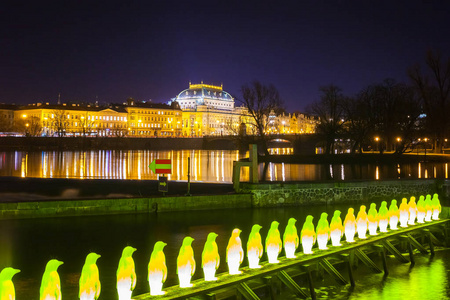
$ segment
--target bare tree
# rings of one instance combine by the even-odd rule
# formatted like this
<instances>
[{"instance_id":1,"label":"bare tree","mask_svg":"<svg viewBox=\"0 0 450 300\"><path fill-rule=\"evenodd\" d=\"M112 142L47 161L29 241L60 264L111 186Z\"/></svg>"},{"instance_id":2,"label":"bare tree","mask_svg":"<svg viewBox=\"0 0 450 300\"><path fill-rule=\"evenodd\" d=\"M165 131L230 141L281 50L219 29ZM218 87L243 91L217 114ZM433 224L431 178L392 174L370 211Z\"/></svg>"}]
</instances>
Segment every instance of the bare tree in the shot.
<instances>
[{"instance_id":1,"label":"bare tree","mask_svg":"<svg viewBox=\"0 0 450 300\"><path fill-rule=\"evenodd\" d=\"M241 102L247 107L249 113L253 119L259 136L261 139L263 150L267 157L269 154L267 144L266 130L268 125L268 119L269 113L273 110L276 114L282 107L282 101L277 90L273 84L265 85L258 81L255 81L250 84L243 85L241 88L242 98Z\"/></svg>"},{"instance_id":2,"label":"bare tree","mask_svg":"<svg viewBox=\"0 0 450 300\"><path fill-rule=\"evenodd\" d=\"M66 134L66 130L69 124L69 122L67 116L67 112L64 110L57 109L52 112L53 116L52 120L51 127L54 132L56 132L59 137L63 136Z\"/></svg>"},{"instance_id":3,"label":"bare tree","mask_svg":"<svg viewBox=\"0 0 450 300\"><path fill-rule=\"evenodd\" d=\"M17 132L22 133L26 136L38 136L41 134L42 130L42 125L39 118L34 116L32 116L26 119L18 119L14 124L14 130Z\"/></svg>"},{"instance_id":4,"label":"bare tree","mask_svg":"<svg viewBox=\"0 0 450 300\"><path fill-rule=\"evenodd\" d=\"M420 93L423 103L426 116L425 123L429 133L433 135L434 143L434 152L441 153L445 137L449 132L450 118L448 117L450 113L450 57L444 62L439 53L435 53L432 51L428 51L426 57L426 64L428 68L428 74L424 75L419 65L413 67L408 71L409 76L412 80Z\"/></svg>"}]
</instances>

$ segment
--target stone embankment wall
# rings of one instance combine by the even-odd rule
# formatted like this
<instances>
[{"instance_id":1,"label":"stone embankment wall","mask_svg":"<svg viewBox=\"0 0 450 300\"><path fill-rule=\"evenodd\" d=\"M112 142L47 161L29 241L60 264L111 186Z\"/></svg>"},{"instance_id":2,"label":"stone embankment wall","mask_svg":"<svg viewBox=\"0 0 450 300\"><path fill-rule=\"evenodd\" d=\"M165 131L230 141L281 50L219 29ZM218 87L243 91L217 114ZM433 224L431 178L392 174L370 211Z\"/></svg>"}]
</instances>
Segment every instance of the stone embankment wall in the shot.
<instances>
[{"instance_id":1,"label":"stone embankment wall","mask_svg":"<svg viewBox=\"0 0 450 300\"><path fill-rule=\"evenodd\" d=\"M433 179L425 180L403 180L381 181L338 182L328 183L285 183L261 184L241 183L241 192L252 194L252 207L267 207L292 206L343 203L353 203L376 202L384 200L388 201L394 199L400 202L403 197L417 196L421 195L437 193L446 198L450 195L450 182L448 181Z\"/></svg>"}]
</instances>

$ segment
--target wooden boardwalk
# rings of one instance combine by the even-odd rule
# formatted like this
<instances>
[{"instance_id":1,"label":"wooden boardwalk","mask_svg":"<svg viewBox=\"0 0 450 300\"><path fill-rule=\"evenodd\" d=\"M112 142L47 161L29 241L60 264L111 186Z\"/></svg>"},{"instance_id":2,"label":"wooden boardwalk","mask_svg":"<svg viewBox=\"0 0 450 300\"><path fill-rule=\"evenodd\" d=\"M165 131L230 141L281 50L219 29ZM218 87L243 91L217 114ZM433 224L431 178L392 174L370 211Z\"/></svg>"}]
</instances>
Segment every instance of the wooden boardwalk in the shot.
<instances>
[{"instance_id":1,"label":"wooden boardwalk","mask_svg":"<svg viewBox=\"0 0 450 300\"><path fill-rule=\"evenodd\" d=\"M424 254L430 253L434 255L434 245L449 246L448 228L450 224L450 220L446 219L412 226L379 234L363 240L356 239L356 243L349 243L343 242L343 246L335 247L330 245L328 250L321 250L315 249L313 254L305 255L298 251L296 259L279 258L280 262L276 264L270 264L266 262L261 262L262 268L258 269L241 268L242 274L236 275L230 275L226 273L218 274L218 280L213 282L207 282L202 279L193 281L194 286L190 288L181 288L174 286L164 289L166 295L158 296L152 296L145 294L133 297L133 299L140 300L154 299L156 300L197 298L198 299L221 299L220 294L227 289L236 294L240 298L255 300L260 299L252 289L249 282L258 279L266 288L272 299L277 298L273 289L273 277L285 285L300 298L310 297L315 299L314 285L311 271L318 268L322 268L335 279L338 284L344 285L349 284L354 285L352 269L355 260L359 260L374 271L388 273L388 268L386 260L386 253L390 253L402 263L414 263L413 249L417 249ZM302 271L307 277L309 283L307 288L300 287L288 272L295 269L299 275ZM333 266L337 262L346 263L348 272L348 280ZM381 268L369 258L368 254L379 252L383 264ZM406 255L402 254L401 250L406 250ZM434 235L438 234L439 238Z\"/></svg>"}]
</instances>

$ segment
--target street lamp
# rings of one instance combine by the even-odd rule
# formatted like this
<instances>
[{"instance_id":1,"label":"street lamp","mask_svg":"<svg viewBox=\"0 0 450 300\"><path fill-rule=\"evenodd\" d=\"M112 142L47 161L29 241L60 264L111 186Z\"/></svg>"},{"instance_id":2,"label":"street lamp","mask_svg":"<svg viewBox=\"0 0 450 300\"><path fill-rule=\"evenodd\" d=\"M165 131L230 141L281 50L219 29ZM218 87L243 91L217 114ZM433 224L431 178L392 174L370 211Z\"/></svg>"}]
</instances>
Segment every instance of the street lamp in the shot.
<instances>
[{"instance_id":1,"label":"street lamp","mask_svg":"<svg viewBox=\"0 0 450 300\"><path fill-rule=\"evenodd\" d=\"M379 137L377 137L379 136L375 137L375 139L377 147L377 151L379 151Z\"/></svg>"}]
</instances>

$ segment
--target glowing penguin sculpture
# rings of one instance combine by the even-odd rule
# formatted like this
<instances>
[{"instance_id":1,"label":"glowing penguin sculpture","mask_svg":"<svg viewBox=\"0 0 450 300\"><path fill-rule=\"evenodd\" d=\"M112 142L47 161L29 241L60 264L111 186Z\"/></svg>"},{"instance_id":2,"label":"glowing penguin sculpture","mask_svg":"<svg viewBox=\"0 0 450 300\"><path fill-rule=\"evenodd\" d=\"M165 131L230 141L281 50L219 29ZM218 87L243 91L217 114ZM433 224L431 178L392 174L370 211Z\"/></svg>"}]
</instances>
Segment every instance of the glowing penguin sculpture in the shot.
<instances>
[{"instance_id":1,"label":"glowing penguin sculpture","mask_svg":"<svg viewBox=\"0 0 450 300\"><path fill-rule=\"evenodd\" d=\"M280 235L278 228L279 223L277 221L273 221L267 235L265 242L265 248L268 258L268 262L271 263L278 263L278 256L282 249L282 243Z\"/></svg>"},{"instance_id":2,"label":"glowing penguin sculpture","mask_svg":"<svg viewBox=\"0 0 450 300\"><path fill-rule=\"evenodd\" d=\"M196 264L192 247L191 245L194 240L193 238L188 236L183 239L183 242L178 255L177 260L177 272L179 280L179 286L182 288L192 287L194 285L190 283L192 275L195 273Z\"/></svg>"},{"instance_id":3,"label":"glowing penguin sculpture","mask_svg":"<svg viewBox=\"0 0 450 300\"><path fill-rule=\"evenodd\" d=\"M59 266L64 263L55 259L51 259L47 264L42 278L40 290L40 300L62 300L61 289L60 278L57 270Z\"/></svg>"},{"instance_id":4,"label":"glowing penguin sculpture","mask_svg":"<svg viewBox=\"0 0 450 300\"><path fill-rule=\"evenodd\" d=\"M287 258L296 258L295 253L296 250L299 244L299 239L296 226L295 224L297 220L293 218L290 218L284 232L283 237L283 241L286 257Z\"/></svg>"},{"instance_id":5,"label":"glowing penguin sculpture","mask_svg":"<svg viewBox=\"0 0 450 300\"><path fill-rule=\"evenodd\" d=\"M409 215L408 224L410 225L414 225L417 215L417 206L415 201L415 197L413 196L412 195L408 204L409 211Z\"/></svg>"},{"instance_id":6,"label":"glowing penguin sculpture","mask_svg":"<svg viewBox=\"0 0 450 300\"><path fill-rule=\"evenodd\" d=\"M354 215L354 210L353 208L349 208L346 216L344 220L344 229L346 240L347 242L351 243L355 241L354 238L356 231L356 219Z\"/></svg>"},{"instance_id":7,"label":"glowing penguin sculpture","mask_svg":"<svg viewBox=\"0 0 450 300\"><path fill-rule=\"evenodd\" d=\"M237 228L233 230L227 246L227 251L226 257L229 270L229 274L232 275L240 274L239 267L243 260L244 254L241 240L239 236L242 231Z\"/></svg>"},{"instance_id":8,"label":"glowing penguin sculpture","mask_svg":"<svg viewBox=\"0 0 450 300\"><path fill-rule=\"evenodd\" d=\"M357 215L356 222L357 230L358 234L358 238L362 239L366 239L366 235L368 227L368 217L366 211L366 207L365 205L361 205L360 210Z\"/></svg>"},{"instance_id":9,"label":"glowing penguin sculpture","mask_svg":"<svg viewBox=\"0 0 450 300\"><path fill-rule=\"evenodd\" d=\"M400 204L399 211L399 215L400 227L408 227L407 222L408 224L409 216L409 207L407 202L407 198L402 198L402 203Z\"/></svg>"},{"instance_id":10,"label":"glowing penguin sculpture","mask_svg":"<svg viewBox=\"0 0 450 300\"><path fill-rule=\"evenodd\" d=\"M218 247L216 241L217 234L213 232L210 232L207 237L202 254L202 265L204 276L205 281L213 281L218 279L215 276L216 271L220 264L220 257L218 251Z\"/></svg>"},{"instance_id":11,"label":"glowing penguin sculpture","mask_svg":"<svg viewBox=\"0 0 450 300\"><path fill-rule=\"evenodd\" d=\"M435 220L439 220L439 215L441 211L441 207L437 192L433 195L432 202L432 219Z\"/></svg>"},{"instance_id":12,"label":"glowing penguin sculpture","mask_svg":"<svg viewBox=\"0 0 450 300\"><path fill-rule=\"evenodd\" d=\"M389 218L389 228L392 230L396 230L398 229L397 224L398 226L399 216L399 211L397 205L397 201L394 199L393 199L389 208L389 214L388 212Z\"/></svg>"},{"instance_id":13,"label":"glowing penguin sculpture","mask_svg":"<svg viewBox=\"0 0 450 300\"><path fill-rule=\"evenodd\" d=\"M318 224L316 228L317 239L318 247L320 250L324 250L328 249L327 245L329 238L329 234L330 230L328 220L327 221L328 214L324 212L323 212L318 222Z\"/></svg>"},{"instance_id":14,"label":"glowing penguin sculpture","mask_svg":"<svg viewBox=\"0 0 450 300\"><path fill-rule=\"evenodd\" d=\"M425 210L426 212L425 217L425 221L427 222L431 222L432 214L432 205L431 196L429 193L426 197L425 202Z\"/></svg>"},{"instance_id":15,"label":"glowing penguin sculpture","mask_svg":"<svg viewBox=\"0 0 450 300\"><path fill-rule=\"evenodd\" d=\"M387 228L389 221L389 211L387 207L387 202L382 200L380 208L378 211L378 215L379 225L380 232L384 232L383 233L387 232Z\"/></svg>"},{"instance_id":16,"label":"glowing penguin sculpture","mask_svg":"<svg viewBox=\"0 0 450 300\"><path fill-rule=\"evenodd\" d=\"M309 215L308 215L303 225L301 232L301 241L303 249L303 253L306 254L313 254L312 247L316 241L316 235L314 225L312 221L313 221L313 216Z\"/></svg>"},{"instance_id":17,"label":"glowing penguin sculpture","mask_svg":"<svg viewBox=\"0 0 450 300\"><path fill-rule=\"evenodd\" d=\"M419 197L419 201L417 203L417 222L420 223L424 223L425 215L426 215L425 202L425 198L423 195Z\"/></svg>"},{"instance_id":18,"label":"glowing penguin sculpture","mask_svg":"<svg viewBox=\"0 0 450 300\"><path fill-rule=\"evenodd\" d=\"M0 273L0 300L15 300L15 290L14 285L12 281L12 277L16 274L20 272L20 270L9 267L3 269Z\"/></svg>"},{"instance_id":19,"label":"glowing penguin sculpture","mask_svg":"<svg viewBox=\"0 0 450 300\"><path fill-rule=\"evenodd\" d=\"M155 243L150 259L148 267L148 279L150 290L150 295L152 296L163 295L165 292L162 291L163 284L166 280L167 276L167 269L165 255L163 251L164 248L167 244L161 241Z\"/></svg>"},{"instance_id":20,"label":"glowing penguin sculpture","mask_svg":"<svg viewBox=\"0 0 450 300\"><path fill-rule=\"evenodd\" d=\"M335 210L334 213L333 217L330 223L330 233L331 241L333 246L341 246L341 242L340 242L343 235L344 229L343 225L342 224L342 220L340 216L341 212L339 210Z\"/></svg>"},{"instance_id":21,"label":"glowing penguin sculpture","mask_svg":"<svg viewBox=\"0 0 450 300\"><path fill-rule=\"evenodd\" d=\"M368 226L369 234L372 235L377 235L378 223L378 213L376 209L376 204L371 202L367 217L368 219Z\"/></svg>"},{"instance_id":22,"label":"glowing penguin sculpture","mask_svg":"<svg viewBox=\"0 0 450 300\"><path fill-rule=\"evenodd\" d=\"M263 251L262 241L261 236L259 232L262 227L261 225L255 224L252 228L251 232L248 239L247 246L247 257L249 264L249 268L253 269L262 267L259 264L260 258L262 257Z\"/></svg>"},{"instance_id":23,"label":"glowing penguin sculpture","mask_svg":"<svg viewBox=\"0 0 450 300\"><path fill-rule=\"evenodd\" d=\"M133 291L136 285L136 279L135 264L132 255L137 249L130 246L128 246L123 249L121 258L120 258L118 267L116 275L117 275L117 288L119 300L130 300Z\"/></svg>"},{"instance_id":24,"label":"glowing penguin sculpture","mask_svg":"<svg viewBox=\"0 0 450 300\"><path fill-rule=\"evenodd\" d=\"M79 294L80 300L93 300L98 299L101 291L101 286L99 278L99 272L98 268L96 264L97 259L101 257L100 255L92 252L87 255L84 266L83 266L79 282Z\"/></svg>"}]
</instances>

